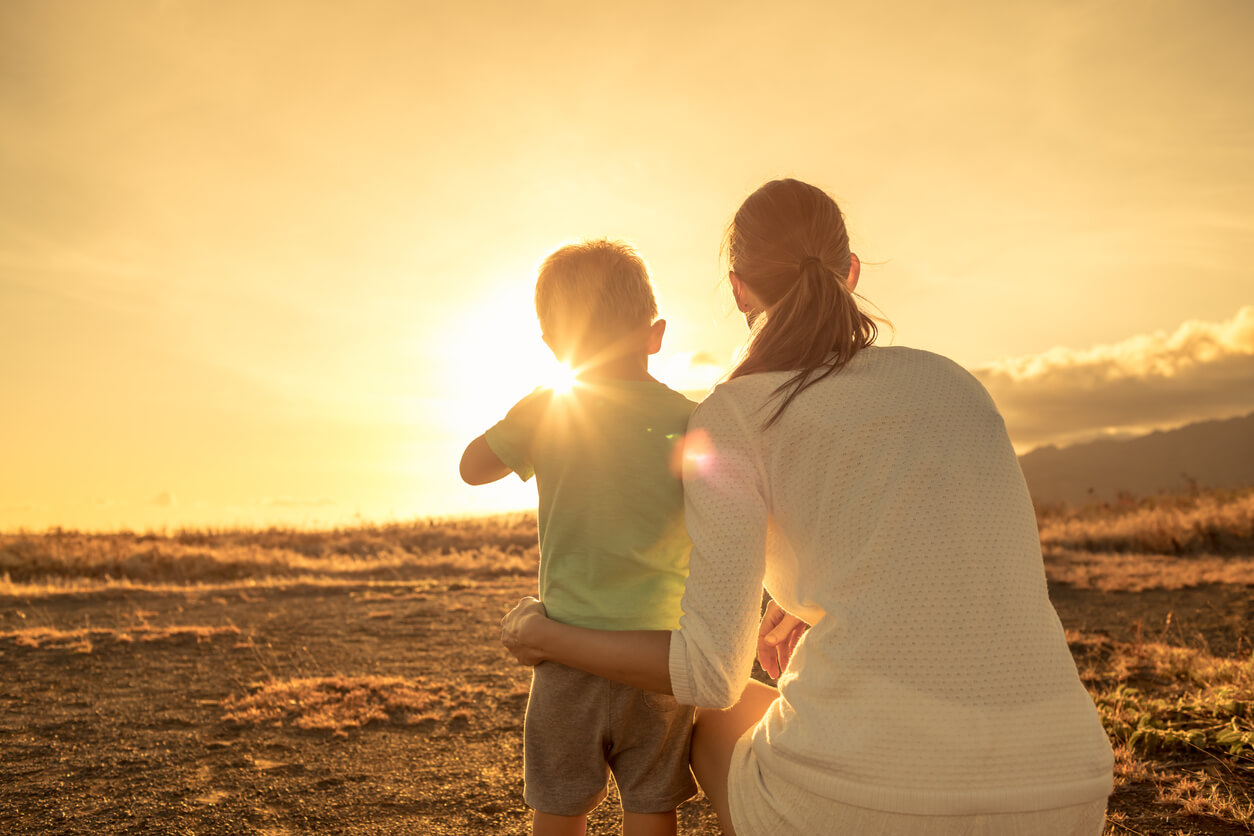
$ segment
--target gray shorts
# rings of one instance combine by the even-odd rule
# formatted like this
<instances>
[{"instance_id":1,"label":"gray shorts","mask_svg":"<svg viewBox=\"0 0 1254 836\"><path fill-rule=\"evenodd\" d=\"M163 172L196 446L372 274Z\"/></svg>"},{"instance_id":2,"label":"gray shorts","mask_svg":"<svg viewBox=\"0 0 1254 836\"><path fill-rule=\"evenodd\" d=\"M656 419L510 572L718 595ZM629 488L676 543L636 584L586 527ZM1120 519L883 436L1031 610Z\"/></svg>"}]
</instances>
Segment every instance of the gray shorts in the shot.
<instances>
[{"instance_id":1,"label":"gray shorts","mask_svg":"<svg viewBox=\"0 0 1254 836\"><path fill-rule=\"evenodd\" d=\"M607 779L612 772L620 793L623 811L641 813L668 812L695 795L696 786L688 766L694 707L681 705L671 696L641 690L547 661L534 667L524 729L525 801L531 808L554 815L582 815L594 809L607 795Z\"/></svg>"}]
</instances>

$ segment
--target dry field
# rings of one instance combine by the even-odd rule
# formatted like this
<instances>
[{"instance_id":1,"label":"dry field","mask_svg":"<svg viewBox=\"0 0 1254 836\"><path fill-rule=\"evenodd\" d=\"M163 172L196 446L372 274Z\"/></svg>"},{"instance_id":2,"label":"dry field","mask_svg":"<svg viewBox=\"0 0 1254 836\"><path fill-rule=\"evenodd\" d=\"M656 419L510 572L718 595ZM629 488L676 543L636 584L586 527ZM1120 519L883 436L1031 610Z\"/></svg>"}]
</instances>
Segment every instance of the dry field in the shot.
<instances>
[{"instance_id":1,"label":"dry field","mask_svg":"<svg viewBox=\"0 0 1254 836\"><path fill-rule=\"evenodd\" d=\"M536 558L534 518L518 515L480 520L435 521L331 531L235 530L182 532L165 535L50 533L0 535L0 829L7 833L323 833L522 834L529 815L521 800L521 727L528 677L496 644L498 619L517 598L532 591ZM1119 772L1109 815L1109 834L1250 834L1254 825L1254 490L1121 502L1113 506L1041 509L1039 519L1052 595L1081 671L1117 747ZM681 807L681 833L716 834L710 807L701 798ZM591 833L617 832L613 797L594 813Z\"/></svg>"}]
</instances>

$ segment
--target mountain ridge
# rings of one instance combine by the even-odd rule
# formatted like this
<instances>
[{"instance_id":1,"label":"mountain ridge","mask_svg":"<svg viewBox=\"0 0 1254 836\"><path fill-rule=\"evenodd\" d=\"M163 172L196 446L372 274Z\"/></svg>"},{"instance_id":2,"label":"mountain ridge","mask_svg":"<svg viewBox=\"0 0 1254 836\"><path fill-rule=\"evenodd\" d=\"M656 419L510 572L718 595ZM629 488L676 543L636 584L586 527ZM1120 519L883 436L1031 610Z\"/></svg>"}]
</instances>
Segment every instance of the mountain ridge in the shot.
<instances>
[{"instance_id":1,"label":"mountain ridge","mask_svg":"<svg viewBox=\"0 0 1254 836\"><path fill-rule=\"evenodd\" d=\"M1129 439L1104 439L1061 447L1049 446L1037 448L1018 458L1033 499L1038 503L1108 501L1125 492L1139 496L1165 492L1183 492L1197 486L1212 488L1236 488L1254 484L1254 412L1240 417L1200 421L1170 430L1160 430Z\"/></svg>"}]
</instances>

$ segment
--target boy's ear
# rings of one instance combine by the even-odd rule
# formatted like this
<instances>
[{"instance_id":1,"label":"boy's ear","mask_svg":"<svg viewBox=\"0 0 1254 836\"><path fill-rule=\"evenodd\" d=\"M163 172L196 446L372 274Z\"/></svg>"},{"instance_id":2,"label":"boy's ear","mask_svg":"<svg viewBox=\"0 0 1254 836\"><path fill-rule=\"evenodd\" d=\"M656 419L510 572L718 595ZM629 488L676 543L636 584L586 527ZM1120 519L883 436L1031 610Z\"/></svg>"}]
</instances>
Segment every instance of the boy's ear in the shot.
<instances>
[{"instance_id":1,"label":"boy's ear","mask_svg":"<svg viewBox=\"0 0 1254 836\"><path fill-rule=\"evenodd\" d=\"M650 326L647 345L647 355L657 354L660 350L667 322L663 319L659 319Z\"/></svg>"}]
</instances>

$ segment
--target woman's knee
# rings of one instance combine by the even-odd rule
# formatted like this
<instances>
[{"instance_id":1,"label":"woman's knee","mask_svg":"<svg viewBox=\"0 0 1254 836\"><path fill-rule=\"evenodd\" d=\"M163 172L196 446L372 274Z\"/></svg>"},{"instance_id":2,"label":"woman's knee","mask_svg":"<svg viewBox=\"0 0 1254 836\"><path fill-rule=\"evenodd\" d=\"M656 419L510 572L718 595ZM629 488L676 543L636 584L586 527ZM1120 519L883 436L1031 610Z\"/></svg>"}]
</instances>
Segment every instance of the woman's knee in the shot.
<instances>
[{"instance_id":1,"label":"woman's knee","mask_svg":"<svg viewBox=\"0 0 1254 836\"><path fill-rule=\"evenodd\" d=\"M740 698L733 706L724 709L696 708L694 722L696 727L705 730L707 734L723 734L734 731L737 738L745 731L758 723L778 696L777 689L759 682L751 680L742 691Z\"/></svg>"},{"instance_id":2,"label":"woman's knee","mask_svg":"<svg viewBox=\"0 0 1254 836\"><path fill-rule=\"evenodd\" d=\"M775 689L752 680L742 692L740 700L729 709L698 709L695 716L691 750L691 765L698 782L717 813L725 833L732 833L727 788L727 779L733 754L738 741L762 719L770 705L779 695Z\"/></svg>"}]
</instances>

